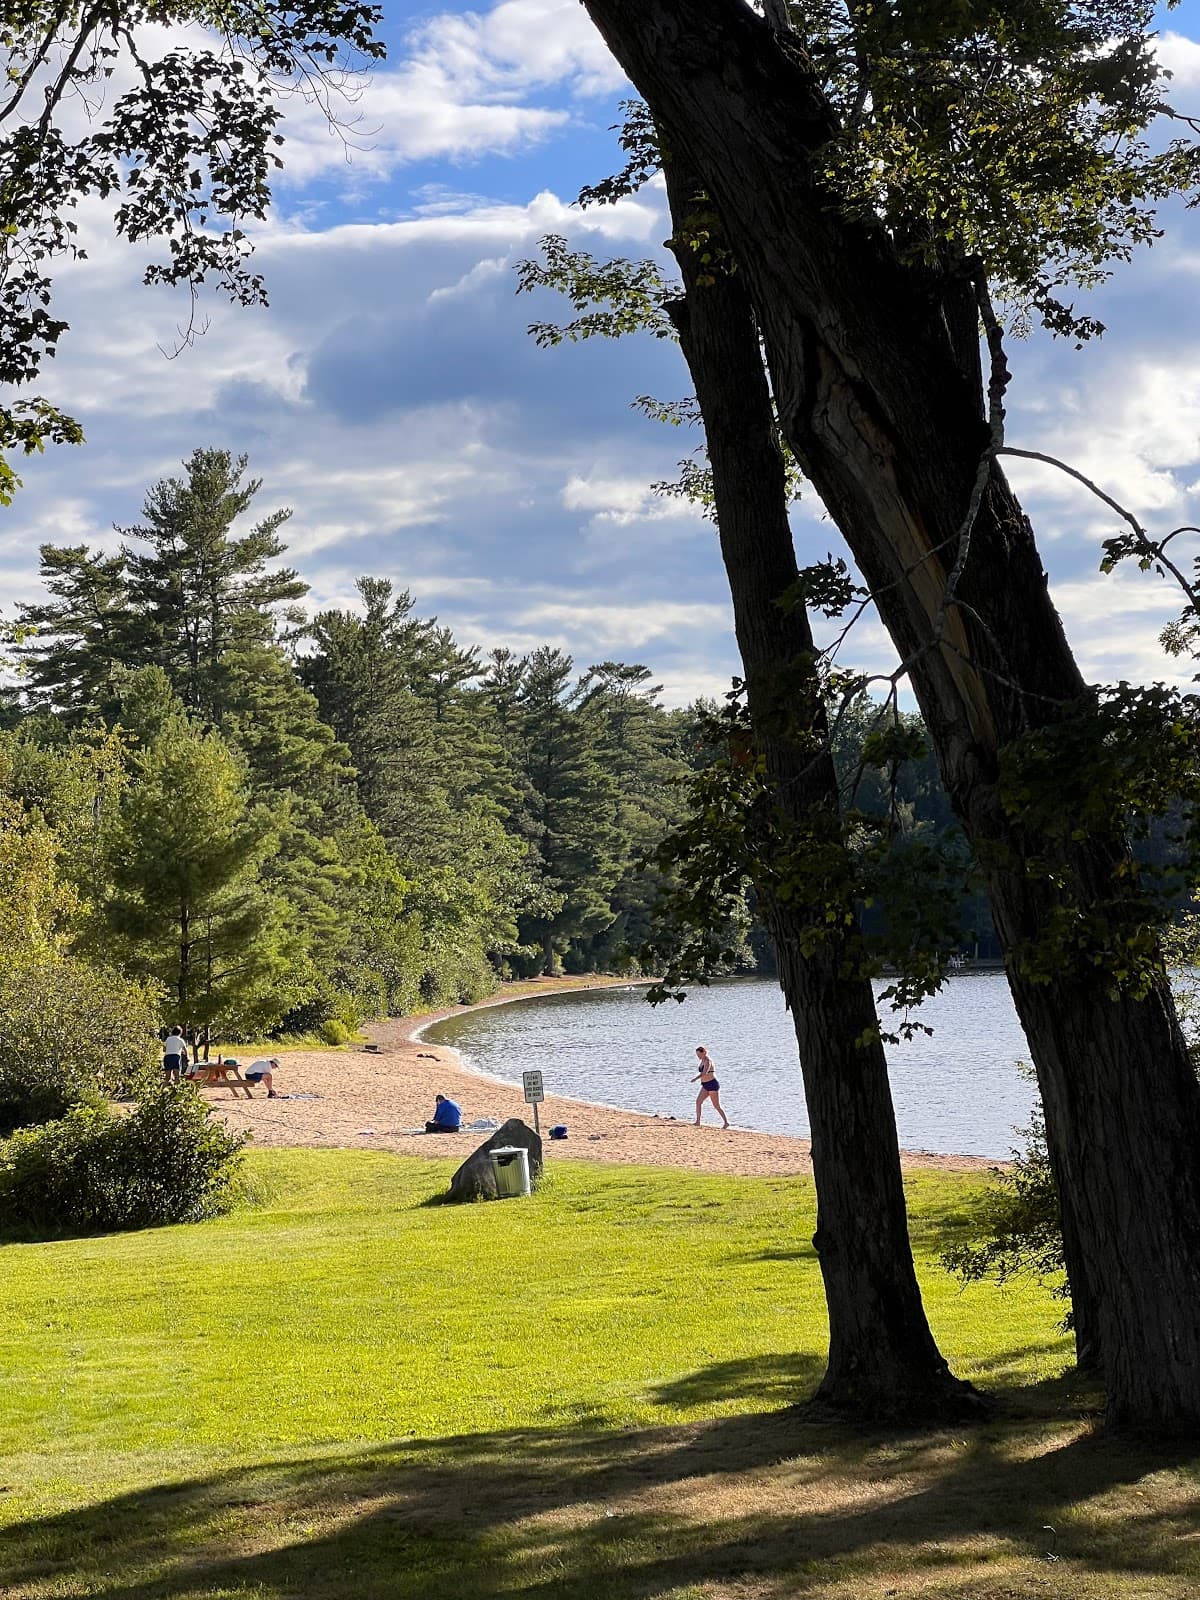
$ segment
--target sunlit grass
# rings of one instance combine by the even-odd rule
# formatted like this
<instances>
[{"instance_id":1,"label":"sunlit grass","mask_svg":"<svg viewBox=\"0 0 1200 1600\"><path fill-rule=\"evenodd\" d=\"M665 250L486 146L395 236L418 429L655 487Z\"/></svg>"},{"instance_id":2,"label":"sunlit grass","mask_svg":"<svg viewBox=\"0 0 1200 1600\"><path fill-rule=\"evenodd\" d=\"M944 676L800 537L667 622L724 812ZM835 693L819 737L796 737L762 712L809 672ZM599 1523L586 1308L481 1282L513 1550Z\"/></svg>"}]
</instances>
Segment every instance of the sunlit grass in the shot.
<instances>
[{"instance_id":1,"label":"sunlit grass","mask_svg":"<svg viewBox=\"0 0 1200 1600\"><path fill-rule=\"evenodd\" d=\"M725 1595L756 1571L789 1572L789 1591L832 1595L879 1567L878 1539L928 1542L931 1515L950 1544L933 1566L1011 1570L1014 1534L1000 1499L1062 1525L1056 1537L1098 1549L1140 1506L1127 1459L1096 1503L1085 1460L1054 1486L1060 1452L1093 1452L1087 1406L1062 1385L1071 1349L1055 1325L1060 1310L1040 1290L961 1289L936 1266L936 1254L970 1211L980 1178L920 1173L910 1179L915 1247L933 1329L957 1372L1006 1391L1022 1415L961 1437L886 1438L799 1422L785 1408L809 1393L821 1370L825 1333L810 1181L730 1178L564 1162L531 1200L453 1208L421 1204L444 1186L452 1165L360 1152L290 1150L254 1154L257 1207L218 1222L101 1239L0 1249L0 1521L9 1523L9 1556L0 1555L0 1593L22 1596L294 1596L493 1595L531 1585L556 1598L602 1582L606 1596ZM1088 1588L1090 1568L1050 1594L1181 1595L1181 1588ZM826 1552L816 1573L782 1533L788 1517ZM1184 1481L1174 1463L1154 1502L1181 1518ZM930 1553L908 1553L901 1568L930 1580ZM845 1539L846 1518L871 1517L871 1539ZM906 1533L893 1512L917 1495L921 1508ZM940 1587L920 1592L990 1596L991 1589Z\"/></svg>"}]
</instances>

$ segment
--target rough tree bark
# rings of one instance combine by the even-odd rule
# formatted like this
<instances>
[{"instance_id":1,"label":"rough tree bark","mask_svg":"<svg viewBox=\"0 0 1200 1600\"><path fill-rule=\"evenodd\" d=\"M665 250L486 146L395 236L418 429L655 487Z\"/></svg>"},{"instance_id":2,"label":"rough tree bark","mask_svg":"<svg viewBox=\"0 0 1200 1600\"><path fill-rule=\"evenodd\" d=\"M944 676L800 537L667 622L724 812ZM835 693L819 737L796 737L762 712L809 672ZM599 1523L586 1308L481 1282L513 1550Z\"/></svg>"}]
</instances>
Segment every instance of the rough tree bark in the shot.
<instances>
[{"instance_id":1,"label":"rough tree bark","mask_svg":"<svg viewBox=\"0 0 1200 1600\"><path fill-rule=\"evenodd\" d=\"M1144 999L1111 998L1109 979L1080 956L1040 983L1030 977L1020 955L1042 937L1057 907L1055 862L1083 883L1094 906L1121 896L1122 847L1112 838L1064 843L1005 813L998 786L1001 751L1024 733L1048 724L1086 689L1051 602L1029 524L994 460L987 467L974 523L962 534L988 442L977 378L956 351L943 284L900 262L885 231L869 219L847 220L821 182L820 147L833 129L831 113L805 56L737 0L583 0L670 141L694 161L732 244L762 329L783 432L849 544L911 677L951 798L985 872L1015 1000L1037 1068L1071 1274L1092 1305L1111 1422L1171 1431L1200 1431L1200 1097L1163 971Z\"/></svg>"},{"instance_id":2,"label":"rough tree bark","mask_svg":"<svg viewBox=\"0 0 1200 1600\"><path fill-rule=\"evenodd\" d=\"M777 952L780 981L794 1024L811 1127L818 1219L814 1242L823 1276L830 1323L829 1364L815 1399L840 1410L872 1417L929 1418L982 1410L976 1390L952 1376L927 1324L912 1258L890 1085L870 980L855 968L859 942L853 929L829 923L827 898L816 904L779 900L760 882L760 900ZM782 831L814 832L834 858L842 855L838 787L815 666L815 648L805 608L781 603L799 577L788 514L787 481L753 312L739 277L700 264L685 239L700 190L681 159L671 158L664 167L685 296L668 307L693 379L705 431L722 554L728 576L755 740L765 759L770 800ZM853 923L853 905L841 907Z\"/></svg>"}]
</instances>

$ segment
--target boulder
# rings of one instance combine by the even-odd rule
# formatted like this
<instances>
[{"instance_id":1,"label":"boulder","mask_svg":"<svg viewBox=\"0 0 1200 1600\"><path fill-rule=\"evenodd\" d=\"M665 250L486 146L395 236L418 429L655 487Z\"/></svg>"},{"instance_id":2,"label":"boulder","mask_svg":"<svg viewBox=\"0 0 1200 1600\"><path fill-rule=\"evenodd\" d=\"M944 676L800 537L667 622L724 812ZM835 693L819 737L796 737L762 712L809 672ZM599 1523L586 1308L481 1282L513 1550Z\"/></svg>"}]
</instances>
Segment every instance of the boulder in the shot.
<instances>
[{"instance_id":1,"label":"boulder","mask_svg":"<svg viewBox=\"0 0 1200 1600\"><path fill-rule=\"evenodd\" d=\"M494 1148L523 1147L527 1150L531 1182L536 1182L542 1171L542 1142L538 1134L518 1117L507 1121L469 1156L452 1177L446 1199L453 1202L498 1197L490 1154Z\"/></svg>"}]
</instances>

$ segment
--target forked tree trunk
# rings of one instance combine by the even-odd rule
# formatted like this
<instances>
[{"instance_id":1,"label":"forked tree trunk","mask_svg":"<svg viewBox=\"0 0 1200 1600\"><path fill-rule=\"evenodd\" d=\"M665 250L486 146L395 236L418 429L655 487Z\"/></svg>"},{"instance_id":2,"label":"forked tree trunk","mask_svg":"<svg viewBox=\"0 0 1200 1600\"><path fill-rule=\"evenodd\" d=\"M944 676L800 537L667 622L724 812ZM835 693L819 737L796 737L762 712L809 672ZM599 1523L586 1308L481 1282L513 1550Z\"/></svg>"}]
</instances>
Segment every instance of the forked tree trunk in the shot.
<instances>
[{"instance_id":1,"label":"forked tree trunk","mask_svg":"<svg viewBox=\"0 0 1200 1600\"><path fill-rule=\"evenodd\" d=\"M843 923L830 923L825 892L815 901L782 900L759 882L759 895L777 952L780 982L794 1022L810 1122L818 1217L815 1240L830 1315L829 1361L816 1399L861 1416L931 1418L983 1409L976 1390L952 1376L927 1324L912 1257L890 1085L870 981L864 974L849 892L842 894ZM670 306L703 416L723 558L728 573L755 741L765 760L774 833L813 836L815 851L828 853L835 882L846 855L841 842L838 789L805 608L781 603L799 577L788 516L787 483L753 313L739 278L700 263L684 238L699 190L681 158L672 157L664 166L686 298Z\"/></svg>"},{"instance_id":2,"label":"forked tree trunk","mask_svg":"<svg viewBox=\"0 0 1200 1600\"><path fill-rule=\"evenodd\" d=\"M583 0L665 133L695 163L732 244L762 328L783 432L849 544L911 677L951 798L986 875L1015 1000L1037 1070L1071 1273L1093 1307L1111 1421L1169 1431L1200 1431L1200 1093L1177 1022L1164 971L1145 999L1109 998L1110 979L1081 955L1034 980L1021 957L1046 934L1060 906L1055 867L1086 884L1084 910L1122 899L1124 852L1117 838L1069 840L1073 796L1063 794L1064 831L1042 831L1005 812L998 786L1001 751L1019 736L1052 722L1085 688L1052 605L1028 521L994 462L966 550L959 541L986 440L977 378L956 354L942 284L900 263L882 227L846 219L821 181L821 148L834 128L829 108L802 52L779 39L741 0Z\"/></svg>"}]
</instances>

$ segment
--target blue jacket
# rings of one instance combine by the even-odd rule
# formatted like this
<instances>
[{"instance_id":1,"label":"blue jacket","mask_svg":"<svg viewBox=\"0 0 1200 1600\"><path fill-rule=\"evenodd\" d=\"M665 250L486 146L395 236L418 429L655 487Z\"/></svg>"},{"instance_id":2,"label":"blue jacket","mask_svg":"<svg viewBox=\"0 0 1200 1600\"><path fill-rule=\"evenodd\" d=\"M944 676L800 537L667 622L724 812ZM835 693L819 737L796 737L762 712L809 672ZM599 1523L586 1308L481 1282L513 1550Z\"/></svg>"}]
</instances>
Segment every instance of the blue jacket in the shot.
<instances>
[{"instance_id":1,"label":"blue jacket","mask_svg":"<svg viewBox=\"0 0 1200 1600\"><path fill-rule=\"evenodd\" d=\"M433 1120L438 1125L449 1130L459 1130L461 1123L461 1111L459 1106L453 1101L446 1099L436 1105Z\"/></svg>"}]
</instances>

